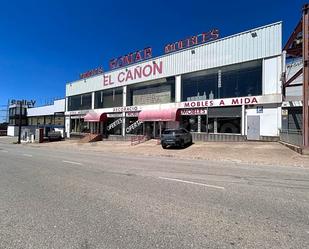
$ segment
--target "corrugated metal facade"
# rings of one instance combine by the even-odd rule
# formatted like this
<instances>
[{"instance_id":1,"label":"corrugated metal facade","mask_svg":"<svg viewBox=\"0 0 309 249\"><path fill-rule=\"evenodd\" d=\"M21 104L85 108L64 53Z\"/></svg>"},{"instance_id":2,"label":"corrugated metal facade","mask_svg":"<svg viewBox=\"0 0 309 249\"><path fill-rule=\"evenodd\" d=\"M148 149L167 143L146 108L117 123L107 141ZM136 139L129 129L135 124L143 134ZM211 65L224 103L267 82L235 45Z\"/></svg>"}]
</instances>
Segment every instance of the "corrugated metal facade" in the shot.
<instances>
[{"instance_id":1,"label":"corrugated metal facade","mask_svg":"<svg viewBox=\"0 0 309 249\"><path fill-rule=\"evenodd\" d=\"M282 48L282 23L278 22L269 25L254 29L194 47L158 57L136 64L105 73L105 77L112 79L113 84L103 85L103 75L96 76L83 80L79 80L66 85L66 96L76 95L78 94L116 87L172 76L213 68L259 59L280 55ZM143 76L136 79L130 79L124 82L119 82L118 77L119 73L125 74L129 71L139 66L142 68L147 65L153 65L154 61L158 66L162 61L162 73L154 75L152 74L146 77ZM195 53L190 52L194 49Z\"/></svg>"}]
</instances>

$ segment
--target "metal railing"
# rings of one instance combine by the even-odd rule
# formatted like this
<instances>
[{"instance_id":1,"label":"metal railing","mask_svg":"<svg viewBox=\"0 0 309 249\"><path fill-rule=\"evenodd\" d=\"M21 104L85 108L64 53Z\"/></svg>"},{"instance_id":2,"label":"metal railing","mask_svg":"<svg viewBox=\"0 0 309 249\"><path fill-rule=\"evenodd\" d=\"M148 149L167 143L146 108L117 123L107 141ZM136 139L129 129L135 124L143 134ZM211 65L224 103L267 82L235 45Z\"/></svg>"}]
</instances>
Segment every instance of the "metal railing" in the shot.
<instances>
[{"instance_id":1,"label":"metal railing","mask_svg":"<svg viewBox=\"0 0 309 249\"><path fill-rule=\"evenodd\" d=\"M303 142L302 134L302 130L294 130L288 129L290 130L280 130L280 141L282 141L293 145L302 146Z\"/></svg>"}]
</instances>

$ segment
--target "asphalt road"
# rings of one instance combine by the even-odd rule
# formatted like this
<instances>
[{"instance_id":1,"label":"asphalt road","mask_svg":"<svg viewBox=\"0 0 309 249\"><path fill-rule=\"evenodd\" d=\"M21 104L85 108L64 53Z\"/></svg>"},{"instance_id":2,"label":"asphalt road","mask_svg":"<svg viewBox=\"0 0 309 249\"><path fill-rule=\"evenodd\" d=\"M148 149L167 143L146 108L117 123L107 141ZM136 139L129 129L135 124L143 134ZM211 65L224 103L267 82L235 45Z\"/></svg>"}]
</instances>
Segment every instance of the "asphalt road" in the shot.
<instances>
[{"instance_id":1,"label":"asphalt road","mask_svg":"<svg viewBox=\"0 0 309 249\"><path fill-rule=\"evenodd\" d=\"M309 168L274 166L255 166L242 164L205 161L199 160L193 161L180 160L173 158L160 158L126 155L51 149L0 143L0 249L22 249L65 248L84 249L101 248L135 248L253 248L309 248Z\"/></svg>"}]
</instances>

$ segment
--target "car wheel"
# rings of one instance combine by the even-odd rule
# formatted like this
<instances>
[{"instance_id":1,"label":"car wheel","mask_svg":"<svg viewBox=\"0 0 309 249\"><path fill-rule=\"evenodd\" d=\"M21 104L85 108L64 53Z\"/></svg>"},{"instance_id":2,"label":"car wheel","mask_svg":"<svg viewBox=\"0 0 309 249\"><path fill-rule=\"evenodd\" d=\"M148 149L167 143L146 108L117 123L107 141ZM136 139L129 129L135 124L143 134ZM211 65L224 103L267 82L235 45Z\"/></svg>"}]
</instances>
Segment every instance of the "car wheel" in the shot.
<instances>
[{"instance_id":1,"label":"car wheel","mask_svg":"<svg viewBox=\"0 0 309 249\"><path fill-rule=\"evenodd\" d=\"M167 145L163 144L162 143L162 148L165 149L167 148Z\"/></svg>"}]
</instances>

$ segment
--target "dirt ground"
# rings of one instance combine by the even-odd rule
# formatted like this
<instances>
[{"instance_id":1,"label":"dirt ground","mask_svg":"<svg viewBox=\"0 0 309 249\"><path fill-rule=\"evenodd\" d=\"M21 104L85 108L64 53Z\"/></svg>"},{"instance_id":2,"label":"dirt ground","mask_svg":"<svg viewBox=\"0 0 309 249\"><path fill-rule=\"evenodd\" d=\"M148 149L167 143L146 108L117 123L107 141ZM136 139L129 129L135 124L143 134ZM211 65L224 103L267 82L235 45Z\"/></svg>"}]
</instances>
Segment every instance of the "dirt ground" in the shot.
<instances>
[{"instance_id":1,"label":"dirt ground","mask_svg":"<svg viewBox=\"0 0 309 249\"><path fill-rule=\"evenodd\" d=\"M90 151L118 153L127 153L139 155L156 156L199 159L204 160L221 161L251 164L266 165L281 165L303 167L309 168L309 156L301 155L278 143L274 142L197 142L183 149L171 148L163 150L156 140L152 140L136 145L132 146L130 142L122 141L103 141L91 143L81 143L77 140L67 140L66 141L38 144L27 144L27 146L37 146L52 147L56 149L60 149L64 148L85 151Z\"/></svg>"}]
</instances>

